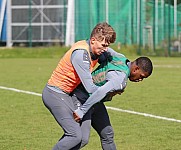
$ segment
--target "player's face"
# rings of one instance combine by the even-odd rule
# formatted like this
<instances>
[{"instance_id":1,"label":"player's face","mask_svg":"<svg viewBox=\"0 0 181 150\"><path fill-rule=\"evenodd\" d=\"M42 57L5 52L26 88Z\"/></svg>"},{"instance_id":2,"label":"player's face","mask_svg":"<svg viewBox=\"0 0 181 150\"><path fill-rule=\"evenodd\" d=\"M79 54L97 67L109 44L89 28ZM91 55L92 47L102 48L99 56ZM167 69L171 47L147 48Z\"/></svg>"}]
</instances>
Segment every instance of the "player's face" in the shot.
<instances>
[{"instance_id":1,"label":"player's face","mask_svg":"<svg viewBox=\"0 0 181 150\"><path fill-rule=\"evenodd\" d=\"M130 75L129 80L133 82L138 82L143 81L143 79L148 77L149 76L148 72L145 72L143 71L138 67L134 68L130 73Z\"/></svg>"},{"instance_id":2,"label":"player's face","mask_svg":"<svg viewBox=\"0 0 181 150\"><path fill-rule=\"evenodd\" d=\"M94 38L92 38L90 42L92 51L95 55L100 55L104 52L108 50L107 49L109 45L110 44L106 42L105 39L103 41L99 41Z\"/></svg>"}]
</instances>

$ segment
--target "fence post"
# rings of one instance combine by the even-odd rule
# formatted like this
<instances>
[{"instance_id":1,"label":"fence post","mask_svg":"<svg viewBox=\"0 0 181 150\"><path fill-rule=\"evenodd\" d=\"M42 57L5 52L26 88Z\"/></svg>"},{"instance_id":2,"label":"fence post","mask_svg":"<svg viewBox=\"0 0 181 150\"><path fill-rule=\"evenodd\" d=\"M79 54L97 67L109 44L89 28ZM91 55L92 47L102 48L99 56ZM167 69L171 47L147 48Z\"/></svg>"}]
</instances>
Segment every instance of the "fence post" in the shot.
<instances>
[{"instance_id":1,"label":"fence post","mask_svg":"<svg viewBox=\"0 0 181 150\"><path fill-rule=\"evenodd\" d=\"M168 9L168 56L170 56L170 50L171 42L170 44L171 40L170 35L171 35L170 33L171 29L170 31L171 23L170 17L171 13L170 14L171 10L170 11L171 4L171 0L169 0Z\"/></svg>"},{"instance_id":2,"label":"fence post","mask_svg":"<svg viewBox=\"0 0 181 150\"><path fill-rule=\"evenodd\" d=\"M155 51L155 1L153 1L153 51Z\"/></svg>"},{"instance_id":3,"label":"fence post","mask_svg":"<svg viewBox=\"0 0 181 150\"><path fill-rule=\"evenodd\" d=\"M12 47L12 29L11 22L12 18L11 11L11 0L7 0L7 39L6 46L8 47Z\"/></svg>"},{"instance_id":4,"label":"fence post","mask_svg":"<svg viewBox=\"0 0 181 150\"><path fill-rule=\"evenodd\" d=\"M32 47L32 6L31 8L32 5L31 0L29 0L29 24L28 33L29 47Z\"/></svg>"}]
</instances>

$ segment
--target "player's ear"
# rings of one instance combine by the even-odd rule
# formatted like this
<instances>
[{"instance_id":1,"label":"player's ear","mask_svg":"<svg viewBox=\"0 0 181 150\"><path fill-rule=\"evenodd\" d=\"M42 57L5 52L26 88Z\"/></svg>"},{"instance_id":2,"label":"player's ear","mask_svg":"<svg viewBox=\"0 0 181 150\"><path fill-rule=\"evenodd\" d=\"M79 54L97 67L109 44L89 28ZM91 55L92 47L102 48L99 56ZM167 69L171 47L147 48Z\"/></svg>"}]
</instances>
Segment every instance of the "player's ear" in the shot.
<instances>
[{"instance_id":1,"label":"player's ear","mask_svg":"<svg viewBox=\"0 0 181 150\"><path fill-rule=\"evenodd\" d=\"M135 64L134 67L134 72L138 71L140 69L138 65Z\"/></svg>"},{"instance_id":2,"label":"player's ear","mask_svg":"<svg viewBox=\"0 0 181 150\"><path fill-rule=\"evenodd\" d=\"M93 37L90 39L90 43L93 44L94 44L96 40L95 37Z\"/></svg>"}]
</instances>

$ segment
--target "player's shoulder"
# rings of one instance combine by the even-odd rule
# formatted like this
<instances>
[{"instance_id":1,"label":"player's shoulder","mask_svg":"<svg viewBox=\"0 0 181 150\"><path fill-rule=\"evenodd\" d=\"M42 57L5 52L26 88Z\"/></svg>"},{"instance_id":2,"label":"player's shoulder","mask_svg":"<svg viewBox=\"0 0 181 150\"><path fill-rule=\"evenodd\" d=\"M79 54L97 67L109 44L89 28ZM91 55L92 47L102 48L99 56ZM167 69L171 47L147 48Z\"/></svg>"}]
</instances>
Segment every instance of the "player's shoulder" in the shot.
<instances>
[{"instance_id":1,"label":"player's shoulder","mask_svg":"<svg viewBox=\"0 0 181 150\"><path fill-rule=\"evenodd\" d=\"M89 58L90 60L88 52L86 51L88 50L82 49L78 49L74 50L74 52L72 54L72 55L71 59L75 59L81 61L81 60L86 61L90 61Z\"/></svg>"},{"instance_id":2,"label":"player's shoulder","mask_svg":"<svg viewBox=\"0 0 181 150\"><path fill-rule=\"evenodd\" d=\"M117 52L113 49L109 47L108 46L107 52L111 54L111 56L118 56L125 57L125 55L121 54L122 53Z\"/></svg>"}]
</instances>

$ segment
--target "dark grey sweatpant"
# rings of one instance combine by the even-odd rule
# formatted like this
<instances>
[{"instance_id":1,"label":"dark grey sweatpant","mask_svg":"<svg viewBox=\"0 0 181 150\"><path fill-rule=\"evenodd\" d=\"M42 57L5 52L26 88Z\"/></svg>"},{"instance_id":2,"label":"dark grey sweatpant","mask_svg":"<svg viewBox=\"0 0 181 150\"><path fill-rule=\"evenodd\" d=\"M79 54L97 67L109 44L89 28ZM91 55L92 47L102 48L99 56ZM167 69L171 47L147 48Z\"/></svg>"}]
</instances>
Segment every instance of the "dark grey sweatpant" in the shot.
<instances>
[{"instance_id":1,"label":"dark grey sweatpant","mask_svg":"<svg viewBox=\"0 0 181 150\"><path fill-rule=\"evenodd\" d=\"M105 150L116 150L116 146L114 142L114 132L112 126L110 122L109 116L106 108L103 102L100 102L96 104L92 107L93 111L91 117L91 123L92 127L96 130L99 135L101 141L102 149Z\"/></svg>"},{"instance_id":2,"label":"dark grey sweatpant","mask_svg":"<svg viewBox=\"0 0 181 150\"><path fill-rule=\"evenodd\" d=\"M103 150L116 150L116 146L114 142L114 132L110 122L109 116L106 108L103 102L99 102L91 107L91 108L86 114L83 118L81 122L81 129L83 134L81 144L79 144L75 147L70 150L77 150L80 148L81 148L87 144L88 144L91 126L96 130L100 138L101 144ZM73 96L72 98L75 99L77 98Z\"/></svg>"},{"instance_id":3,"label":"dark grey sweatpant","mask_svg":"<svg viewBox=\"0 0 181 150\"><path fill-rule=\"evenodd\" d=\"M49 88L45 87L42 94L42 98L45 106L47 107L54 117L55 119L62 128L64 132L64 134L53 148L53 150L78 150L87 144L89 140L89 138L91 126L96 130L100 137L102 148L102 149L107 150L116 150L116 147L113 138L114 134L109 118L107 111L103 103L98 103L93 106L83 118L81 125L74 120L73 115L73 111L77 108L77 104L80 103L75 96L71 97L70 96L66 94L62 94L55 92Z\"/></svg>"},{"instance_id":4,"label":"dark grey sweatpant","mask_svg":"<svg viewBox=\"0 0 181 150\"><path fill-rule=\"evenodd\" d=\"M86 139L83 136L85 135L86 137L90 135L88 135L82 134L82 130L79 123L76 122L73 117L73 112L76 108L77 110L77 104L80 102L75 99L73 99L67 94L59 93L55 92L47 87L45 87L42 94L42 99L44 103L44 104L49 110L54 117L55 119L62 128L64 132L64 134L53 148L53 150L68 150L79 144L82 140L82 139Z\"/></svg>"}]
</instances>

